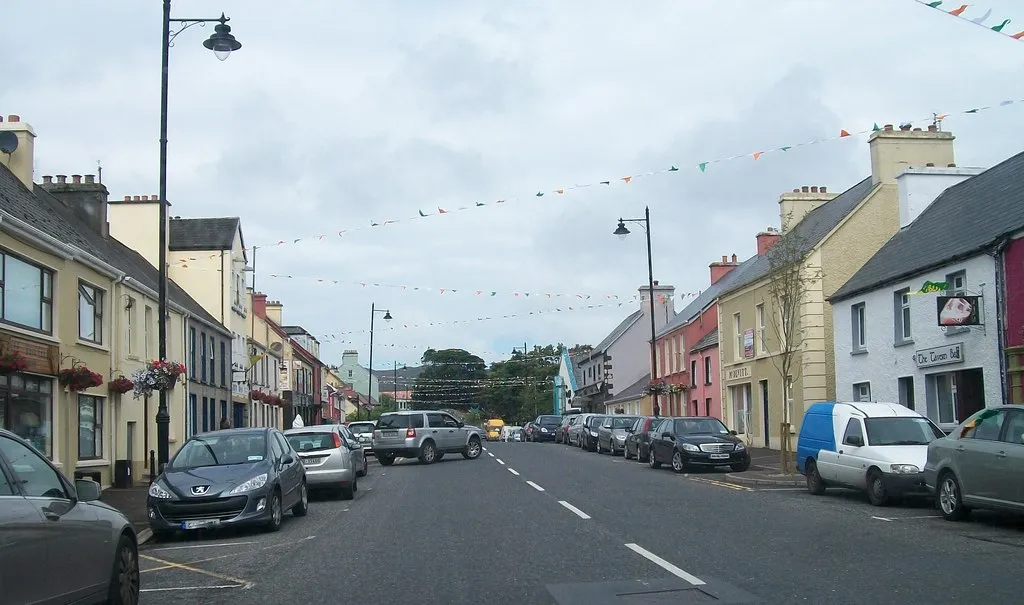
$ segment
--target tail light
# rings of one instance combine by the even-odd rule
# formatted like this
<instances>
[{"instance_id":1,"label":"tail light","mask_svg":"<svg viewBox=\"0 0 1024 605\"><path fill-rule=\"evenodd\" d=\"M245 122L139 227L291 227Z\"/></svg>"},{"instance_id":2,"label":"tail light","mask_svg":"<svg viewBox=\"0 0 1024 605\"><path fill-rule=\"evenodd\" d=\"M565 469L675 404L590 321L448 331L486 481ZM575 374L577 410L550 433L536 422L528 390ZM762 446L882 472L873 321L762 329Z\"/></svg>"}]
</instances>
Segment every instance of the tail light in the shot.
<instances>
[{"instance_id":1,"label":"tail light","mask_svg":"<svg viewBox=\"0 0 1024 605\"><path fill-rule=\"evenodd\" d=\"M416 437L416 433L415 428L407 428L406 434L406 438L414 438Z\"/></svg>"},{"instance_id":2,"label":"tail light","mask_svg":"<svg viewBox=\"0 0 1024 605\"><path fill-rule=\"evenodd\" d=\"M340 448L342 444L341 438L339 434L337 433L332 433L334 447L336 448Z\"/></svg>"}]
</instances>

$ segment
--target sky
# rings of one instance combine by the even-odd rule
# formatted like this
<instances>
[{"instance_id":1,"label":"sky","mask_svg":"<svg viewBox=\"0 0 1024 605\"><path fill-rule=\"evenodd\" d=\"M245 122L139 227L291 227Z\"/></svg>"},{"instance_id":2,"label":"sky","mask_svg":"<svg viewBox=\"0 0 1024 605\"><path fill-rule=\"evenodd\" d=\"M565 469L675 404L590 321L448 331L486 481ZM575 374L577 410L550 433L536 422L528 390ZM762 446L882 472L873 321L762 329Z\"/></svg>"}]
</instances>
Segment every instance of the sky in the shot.
<instances>
[{"instance_id":1,"label":"sky","mask_svg":"<svg viewBox=\"0 0 1024 605\"><path fill-rule=\"evenodd\" d=\"M321 358L339 364L343 349L356 349L367 364L371 305L390 311L394 321L374 320L374 368L416 364L425 348L465 348L489 362L507 358L515 345L596 344L639 304L634 296L647 279L644 233L637 225L623 242L612 235L619 218L638 218L650 206L655 280L675 287L677 310L709 283L708 264L724 255L752 256L757 232L779 224L778 195L804 185L822 185L840 193L870 173L866 136L835 139L842 129L852 132L949 113L941 128L954 132L957 165L988 167L1022 150L1024 102L998 107L1003 100L1023 100L1024 43L908 0L651 1L636 5L612 1L356 1L176 0L172 17L217 17L223 10L242 48L222 63L201 45L214 26L188 28L176 38L170 61L168 197L175 217L240 216L247 245L256 245L255 288L284 303L284 323L301 325L321 339ZM38 0L8 3L0 24L0 114L20 114L36 131L36 181L44 174L91 174L99 161L112 199L157 193L158 165L161 4L156 0ZM988 27L1010 18L1006 33L1024 30L1024 7L1012 0L985 0L962 15L973 19L992 9ZM827 139L753 159L753 152ZM996 106L973 115L963 110Z\"/></svg>"}]
</instances>

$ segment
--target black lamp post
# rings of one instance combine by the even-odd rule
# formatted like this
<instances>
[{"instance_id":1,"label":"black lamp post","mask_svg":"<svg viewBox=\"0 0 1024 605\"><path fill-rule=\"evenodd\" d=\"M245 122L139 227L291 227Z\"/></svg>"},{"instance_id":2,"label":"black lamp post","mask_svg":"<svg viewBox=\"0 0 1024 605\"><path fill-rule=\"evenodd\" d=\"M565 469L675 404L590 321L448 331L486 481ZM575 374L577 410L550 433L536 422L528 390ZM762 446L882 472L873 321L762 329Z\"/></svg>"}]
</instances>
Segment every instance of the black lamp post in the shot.
<instances>
[{"instance_id":1,"label":"black lamp post","mask_svg":"<svg viewBox=\"0 0 1024 605\"><path fill-rule=\"evenodd\" d=\"M373 364L373 347L374 325L374 321L376 313L384 313L383 319L390 322L393 318L388 310L379 310L375 308L375 303L371 303L371 310L370 336L369 349L368 377L367 398L367 420L370 419L369 405L372 397L372 382L373 374L372 370ZM357 420L359 415L357 407Z\"/></svg>"},{"instance_id":2,"label":"black lamp post","mask_svg":"<svg viewBox=\"0 0 1024 605\"><path fill-rule=\"evenodd\" d=\"M657 377L657 359L654 296L654 286L649 207L645 207L645 218L631 219L624 219L620 217L617 228L613 233L623 240L630 232L625 225L626 221L640 224L646 231L649 283L650 324L651 330L651 377L652 383ZM657 392L651 392L653 413L656 417L660 415L660 409Z\"/></svg>"},{"instance_id":3,"label":"black lamp post","mask_svg":"<svg viewBox=\"0 0 1024 605\"><path fill-rule=\"evenodd\" d=\"M529 391L529 368L527 356L528 352L527 344L524 340L524 345L522 349L523 354L524 372L524 412L528 412L528 405L530 396ZM512 351L513 355L518 351L518 347L514 347ZM536 418L537 412L535 403L535 411L534 418Z\"/></svg>"},{"instance_id":4,"label":"black lamp post","mask_svg":"<svg viewBox=\"0 0 1024 605\"><path fill-rule=\"evenodd\" d=\"M217 22L214 33L202 44L208 49L212 50L217 58L223 62L231 53L242 47L230 32L231 28L227 24L228 18L223 14L218 18L171 19L170 14L171 0L163 0L161 98L159 173L159 256L158 355L160 360L165 360L167 355L168 288L167 245L167 144L169 51L176 36L193 25ZM150 469L154 473L169 461L169 429L170 419L166 390L160 390L158 409L156 416L158 469ZM171 23L181 25L176 31L171 32Z\"/></svg>"}]
</instances>

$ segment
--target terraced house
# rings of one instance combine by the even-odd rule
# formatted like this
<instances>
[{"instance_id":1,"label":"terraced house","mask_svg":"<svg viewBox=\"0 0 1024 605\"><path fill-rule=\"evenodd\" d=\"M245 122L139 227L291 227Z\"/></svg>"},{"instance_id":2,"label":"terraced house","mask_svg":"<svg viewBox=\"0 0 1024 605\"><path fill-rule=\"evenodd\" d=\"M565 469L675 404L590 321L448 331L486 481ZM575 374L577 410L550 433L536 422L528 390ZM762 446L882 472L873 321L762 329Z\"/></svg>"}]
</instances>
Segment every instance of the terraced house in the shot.
<instances>
[{"instance_id":1,"label":"terraced house","mask_svg":"<svg viewBox=\"0 0 1024 605\"><path fill-rule=\"evenodd\" d=\"M779 447L785 432L792 436L790 447L794 447L804 409L812 402L836 399L833 316L827 300L900 228L897 175L908 167L945 166L954 164L953 135L932 126L925 130L887 125L869 138L871 175L838 196L817 187L803 187L780 197L780 238L755 258L743 277L721 294L719 301L719 341L726 422L757 446Z\"/></svg>"}]
</instances>

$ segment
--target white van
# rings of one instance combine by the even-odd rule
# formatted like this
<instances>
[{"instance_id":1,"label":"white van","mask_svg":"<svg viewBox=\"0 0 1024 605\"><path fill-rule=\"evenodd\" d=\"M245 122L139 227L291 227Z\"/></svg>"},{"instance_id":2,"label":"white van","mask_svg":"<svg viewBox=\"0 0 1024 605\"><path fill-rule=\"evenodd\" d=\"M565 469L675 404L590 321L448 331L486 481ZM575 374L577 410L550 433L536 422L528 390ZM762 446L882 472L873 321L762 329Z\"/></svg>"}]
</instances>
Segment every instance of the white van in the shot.
<instances>
[{"instance_id":1,"label":"white van","mask_svg":"<svg viewBox=\"0 0 1024 605\"><path fill-rule=\"evenodd\" d=\"M815 495L823 494L828 486L845 487L865 491L873 505L883 506L893 499L916 495L930 495L923 474L929 442L946 435L934 423L915 411L895 403L861 402L851 403L826 402L812 404L804 416L797 445L797 468L806 476L808 490Z\"/></svg>"}]
</instances>

